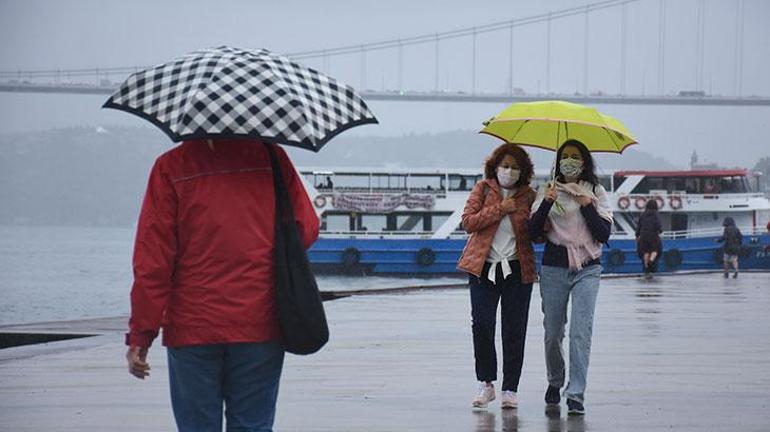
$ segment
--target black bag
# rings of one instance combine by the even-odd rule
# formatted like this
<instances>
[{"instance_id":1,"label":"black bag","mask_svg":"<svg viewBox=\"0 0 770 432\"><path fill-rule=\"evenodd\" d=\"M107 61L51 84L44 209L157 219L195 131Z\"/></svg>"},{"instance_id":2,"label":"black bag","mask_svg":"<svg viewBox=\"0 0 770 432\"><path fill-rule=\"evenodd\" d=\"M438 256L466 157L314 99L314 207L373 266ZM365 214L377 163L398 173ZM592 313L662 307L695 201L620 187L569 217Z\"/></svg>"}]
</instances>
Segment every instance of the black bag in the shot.
<instances>
[{"instance_id":1,"label":"black bag","mask_svg":"<svg viewBox=\"0 0 770 432\"><path fill-rule=\"evenodd\" d=\"M293 209L274 148L271 144L265 144L270 155L274 184L276 207L274 251L275 255L274 267L276 287L276 301L285 350L290 353L304 355L316 352L324 346L329 339L329 332L321 297L294 217Z\"/></svg>"}]
</instances>

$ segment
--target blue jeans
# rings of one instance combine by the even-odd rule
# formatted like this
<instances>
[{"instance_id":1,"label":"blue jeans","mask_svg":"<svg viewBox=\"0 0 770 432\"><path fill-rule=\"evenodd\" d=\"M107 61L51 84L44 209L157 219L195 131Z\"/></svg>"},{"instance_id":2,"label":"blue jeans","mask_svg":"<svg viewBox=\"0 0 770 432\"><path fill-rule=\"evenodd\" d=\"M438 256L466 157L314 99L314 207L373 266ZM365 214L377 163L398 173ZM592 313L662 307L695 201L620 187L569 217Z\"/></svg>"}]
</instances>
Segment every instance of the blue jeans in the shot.
<instances>
[{"instance_id":1,"label":"blue jeans","mask_svg":"<svg viewBox=\"0 0 770 432\"><path fill-rule=\"evenodd\" d=\"M590 354L594 313L600 282L601 266L597 264L583 268L579 271L572 271L566 268L543 265L541 270L540 289L544 316L546 368L549 385L559 388L563 387L565 379L564 355L562 346L567 320L567 310L568 302L571 296L570 354L569 381L564 393L566 398L584 402L584 398Z\"/></svg>"},{"instance_id":2,"label":"blue jeans","mask_svg":"<svg viewBox=\"0 0 770 432\"><path fill-rule=\"evenodd\" d=\"M280 345L271 343L233 343L167 348L172 405L177 427L180 432L216 431L221 432L223 404L225 409L227 431L272 431L280 377L283 365L284 351Z\"/></svg>"}]
</instances>

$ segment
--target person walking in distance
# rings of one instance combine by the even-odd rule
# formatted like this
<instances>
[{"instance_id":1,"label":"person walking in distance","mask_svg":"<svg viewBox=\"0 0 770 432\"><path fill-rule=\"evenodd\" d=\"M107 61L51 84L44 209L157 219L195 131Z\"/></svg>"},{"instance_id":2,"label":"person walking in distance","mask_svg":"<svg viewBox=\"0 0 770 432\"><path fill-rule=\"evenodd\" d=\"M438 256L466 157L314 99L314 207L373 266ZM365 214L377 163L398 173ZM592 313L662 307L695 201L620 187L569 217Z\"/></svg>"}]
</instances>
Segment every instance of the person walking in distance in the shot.
<instances>
[{"instance_id":1,"label":"person walking in distance","mask_svg":"<svg viewBox=\"0 0 770 432\"><path fill-rule=\"evenodd\" d=\"M739 256L741 252L742 242L742 233L737 227L733 218L731 217L726 217L723 222L724 231L722 236L715 241L720 243L724 243L723 263L724 269L724 278L729 278L729 267L732 266L734 272L732 277L737 279L739 270Z\"/></svg>"},{"instance_id":2,"label":"person walking in distance","mask_svg":"<svg viewBox=\"0 0 770 432\"><path fill-rule=\"evenodd\" d=\"M644 268L644 273L646 278L651 278L657 260L661 254L662 244L660 237L662 230L661 222L658 213L658 206L655 199L651 199L646 202L645 210L640 217L637 224L636 231L637 251L642 261Z\"/></svg>"}]
</instances>

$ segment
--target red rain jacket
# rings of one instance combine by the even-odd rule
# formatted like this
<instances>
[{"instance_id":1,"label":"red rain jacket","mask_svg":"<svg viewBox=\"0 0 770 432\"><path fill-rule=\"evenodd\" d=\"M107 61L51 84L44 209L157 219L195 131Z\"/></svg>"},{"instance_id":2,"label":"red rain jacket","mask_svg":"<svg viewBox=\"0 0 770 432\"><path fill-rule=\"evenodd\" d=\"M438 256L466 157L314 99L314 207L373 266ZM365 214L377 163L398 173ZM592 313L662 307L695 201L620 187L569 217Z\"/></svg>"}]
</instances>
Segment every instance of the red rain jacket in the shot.
<instances>
[{"instance_id":1,"label":"red rain jacket","mask_svg":"<svg viewBox=\"0 0 770 432\"><path fill-rule=\"evenodd\" d=\"M258 342L280 339L274 299L273 252L275 205L271 165L267 148L257 140L214 140L213 148L204 140L187 141L159 157L152 169L138 224L133 258L134 282L131 293L131 314L126 344L148 348L163 326L163 345L173 347L217 343ZM309 247L318 237L319 222L300 179L283 149L276 145L277 154L305 245Z\"/></svg>"}]
</instances>

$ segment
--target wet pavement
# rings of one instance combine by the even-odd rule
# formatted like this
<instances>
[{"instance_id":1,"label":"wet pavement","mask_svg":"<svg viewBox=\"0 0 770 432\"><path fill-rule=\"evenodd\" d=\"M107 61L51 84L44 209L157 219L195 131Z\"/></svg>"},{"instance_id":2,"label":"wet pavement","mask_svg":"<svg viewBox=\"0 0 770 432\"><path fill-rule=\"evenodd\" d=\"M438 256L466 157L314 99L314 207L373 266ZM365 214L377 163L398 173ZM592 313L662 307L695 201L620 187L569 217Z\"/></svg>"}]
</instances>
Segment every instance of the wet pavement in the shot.
<instances>
[{"instance_id":1,"label":"wet pavement","mask_svg":"<svg viewBox=\"0 0 770 432\"><path fill-rule=\"evenodd\" d=\"M738 279L724 279L718 274L659 277L649 283L636 278L603 279L598 303L584 418L568 418L564 404L559 411L546 412L542 399L546 385L539 294L533 294L524 368L519 391L520 409L502 411L497 400L485 411L471 411L469 404L475 390L468 293L462 289L426 290L413 293L354 296L326 303L333 338L320 354L307 357L287 356L280 394L276 431L650 431L672 430L769 431L770 423L770 273L742 273ZM3 430L120 431L174 431L169 401L164 348L151 349L152 376L144 382L131 378L124 369L121 329L123 318L79 323L83 332L99 327L105 336L0 350L0 424ZM55 326L38 324L34 332Z\"/></svg>"}]
</instances>

